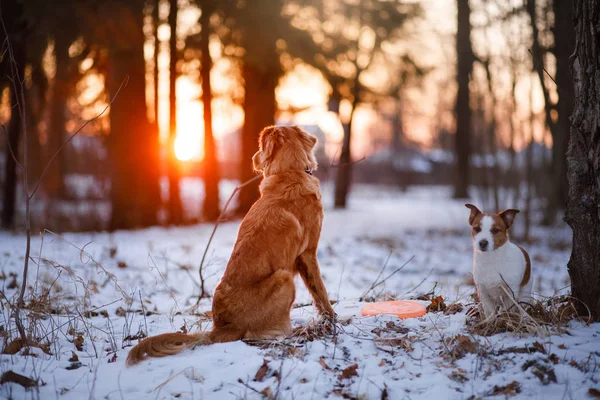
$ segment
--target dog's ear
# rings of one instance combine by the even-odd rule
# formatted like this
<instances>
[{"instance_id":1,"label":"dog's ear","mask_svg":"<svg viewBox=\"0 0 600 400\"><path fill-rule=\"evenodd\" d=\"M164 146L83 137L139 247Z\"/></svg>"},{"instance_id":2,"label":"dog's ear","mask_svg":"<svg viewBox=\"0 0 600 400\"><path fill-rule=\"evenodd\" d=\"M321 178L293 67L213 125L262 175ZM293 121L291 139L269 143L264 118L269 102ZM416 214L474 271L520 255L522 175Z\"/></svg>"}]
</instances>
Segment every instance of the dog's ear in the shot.
<instances>
[{"instance_id":1,"label":"dog's ear","mask_svg":"<svg viewBox=\"0 0 600 400\"><path fill-rule=\"evenodd\" d=\"M471 212L470 213L469 218L468 220L470 225L472 225L476 217L482 213L477 207L471 204L465 204L466 207L469 208Z\"/></svg>"},{"instance_id":2,"label":"dog's ear","mask_svg":"<svg viewBox=\"0 0 600 400\"><path fill-rule=\"evenodd\" d=\"M269 126L264 129L261 133L259 139L259 145L264 157L263 162L267 163L271 161L283 143L283 136L281 133L279 128L275 126Z\"/></svg>"},{"instance_id":3,"label":"dog's ear","mask_svg":"<svg viewBox=\"0 0 600 400\"><path fill-rule=\"evenodd\" d=\"M507 229L510 229L514 222L517 213L521 212L520 211L515 209L508 209L504 211L503 211L498 214L506 225Z\"/></svg>"},{"instance_id":4,"label":"dog's ear","mask_svg":"<svg viewBox=\"0 0 600 400\"><path fill-rule=\"evenodd\" d=\"M318 141L316 137L305 131L298 126L293 126L293 128L300 136L301 141L302 141L307 144L310 149L314 148Z\"/></svg>"}]
</instances>

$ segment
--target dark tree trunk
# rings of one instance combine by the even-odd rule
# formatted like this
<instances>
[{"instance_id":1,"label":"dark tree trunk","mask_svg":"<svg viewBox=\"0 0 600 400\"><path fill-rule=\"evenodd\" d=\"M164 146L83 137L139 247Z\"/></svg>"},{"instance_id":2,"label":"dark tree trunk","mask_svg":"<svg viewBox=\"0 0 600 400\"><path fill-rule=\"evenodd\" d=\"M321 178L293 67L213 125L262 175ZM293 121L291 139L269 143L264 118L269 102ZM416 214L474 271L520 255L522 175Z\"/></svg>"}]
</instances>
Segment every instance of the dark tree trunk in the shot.
<instances>
[{"instance_id":1,"label":"dark tree trunk","mask_svg":"<svg viewBox=\"0 0 600 400\"><path fill-rule=\"evenodd\" d=\"M207 0L202 8L202 13L200 19L201 29L201 38L200 42L201 56L202 99L204 112L204 173L205 195L203 207L203 216L205 220L212 221L216 221L220 214L219 207L219 170L214 137L212 127L212 92L211 88L210 75L212 67L212 62L209 50L210 28L210 17L213 11L212 7Z\"/></svg>"},{"instance_id":2,"label":"dark tree trunk","mask_svg":"<svg viewBox=\"0 0 600 400\"><path fill-rule=\"evenodd\" d=\"M22 122L18 104L20 102L19 93L14 91L14 86L10 83L11 101L11 116L8 127L7 142L5 160L5 177L3 193L3 202L1 224L3 228L10 229L14 227L16 211L16 199L18 183L17 180L17 165L15 158L20 159L20 143ZM24 49L13 44L13 50L18 70L18 74L21 78L24 74L25 61Z\"/></svg>"},{"instance_id":3,"label":"dark tree trunk","mask_svg":"<svg viewBox=\"0 0 600 400\"><path fill-rule=\"evenodd\" d=\"M154 45L153 64L154 68L153 73L153 87L154 97L153 102L154 112L154 116L156 127L159 131L159 64L158 57L160 50L160 43L158 35L158 28L160 25L160 16L159 9L161 0L154 0L153 3L152 13L153 25L153 35Z\"/></svg>"},{"instance_id":4,"label":"dark tree trunk","mask_svg":"<svg viewBox=\"0 0 600 400\"><path fill-rule=\"evenodd\" d=\"M118 20L113 21L119 30L127 34L128 40L115 43L111 49L107 86L109 95L113 97L124 79L128 76L127 85L123 87L111 106L110 113L110 122L111 128L108 144L112 164L111 175L111 200L112 212L110 224L111 230L152 226L157 223L157 213L160 202L158 158L159 150L158 136L148 121L145 97L146 82L145 77L145 62L143 52L144 38L142 34L142 22L143 10L139 1L134 4L120 7Z\"/></svg>"},{"instance_id":5,"label":"dark tree trunk","mask_svg":"<svg viewBox=\"0 0 600 400\"><path fill-rule=\"evenodd\" d=\"M56 71L53 88L52 99L50 102L50 117L47 146L46 163L59 150L65 138L66 112L66 108L69 91L69 47L71 42L63 32L58 32L55 36ZM59 154L57 158L53 160L48 169L44 184L47 194L52 198L63 198L65 194L64 182L65 168L65 157Z\"/></svg>"},{"instance_id":6,"label":"dark tree trunk","mask_svg":"<svg viewBox=\"0 0 600 400\"><path fill-rule=\"evenodd\" d=\"M168 19L171 32L170 41L169 94L169 119L170 123L169 128L168 155L169 204L169 224L178 224L183 223L183 216L182 205L180 195L180 166L175 153L175 140L177 133L177 104L176 97L177 63L178 58L177 43L177 15L178 13L177 0L170 0L170 11Z\"/></svg>"},{"instance_id":7,"label":"dark tree trunk","mask_svg":"<svg viewBox=\"0 0 600 400\"><path fill-rule=\"evenodd\" d=\"M596 27L600 18L600 3L596 0L576 0L574 9L576 45L572 66L574 81L574 108L567 156L569 193L566 214L566 220L573 232L573 245L568 267L571 282L572 296L578 300L575 304L580 315L589 315L596 321L600 321L600 297L598 293L600 286L600 73L600 33Z\"/></svg>"},{"instance_id":8,"label":"dark tree trunk","mask_svg":"<svg viewBox=\"0 0 600 400\"><path fill-rule=\"evenodd\" d=\"M275 90L279 76L279 63L275 50L275 43L271 49L265 49L271 61L265 60L265 63L261 65L245 62L243 68L243 77L245 85L244 113L245 117L242 132L242 153L240 169L240 183L252 179L255 175L252 165L252 157L258 149L258 142L259 134L263 128L274 124L276 107ZM237 214L245 214L259 197L258 181L246 186L240 190Z\"/></svg>"},{"instance_id":9,"label":"dark tree trunk","mask_svg":"<svg viewBox=\"0 0 600 400\"><path fill-rule=\"evenodd\" d=\"M555 18L555 23L553 32L555 41L554 52L556 59L556 76L557 90L559 98L556 107L558 114L557 126L553 138L552 159L553 191L550 195L549 201L553 202L550 207L550 212L555 214L556 210L563 210L566 205L568 195L567 174L567 164L566 155L569 139L570 123L569 118L573 112L574 92L573 79L569 64L569 58L573 53L575 46L575 33L573 21L573 4L569 1L552 1ZM555 215L548 216L553 220Z\"/></svg>"},{"instance_id":10,"label":"dark tree trunk","mask_svg":"<svg viewBox=\"0 0 600 400\"><path fill-rule=\"evenodd\" d=\"M471 9L468 0L457 0L457 34L456 38L457 60L457 79L458 89L455 108L456 120L455 147L456 163L454 187L454 198L468 198L469 177L471 145L471 116L469 84L473 65L474 57L471 44L470 31L471 31L470 18Z\"/></svg>"},{"instance_id":11,"label":"dark tree trunk","mask_svg":"<svg viewBox=\"0 0 600 400\"><path fill-rule=\"evenodd\" d=\"M352 125L354 114L359 102L360 83L359 79L360 71L357 71L354 81L353 92L354 97L348 123L343 125L344 136L343 137L342 147L338 164L338 173L335 188L334 208L346 208L348 195L350 187L352 167L351 144Z\"/></svg>"},{"instance_id":12,"label":"dark tree trunk","mask_svg":"<svg viewBox=\"0 0 600 400\"><path fill-rule=\"evenodd\" d=\"M14 54L14 61L17 67L15 72L10 65L11 61L6 52L0 61L0 65L5 75L1 77L10 91L11 118L8 125L6 138L3 192L2 201L2 213L0 217L0 226L4 228L14 228L16 212L16 197L18 185L17 178L17 161L20 157L20 139L22 132L22 116L17 105L20 101L20 93L15 92L15 85L19 88L19 80L24 78L26 59L25 50L21 39L25 34L25 26L23 16L23 7L18 1L3 1L0 10L0 17L8 34L8 39L4 30L0 30L0 37L3 43L8 40ZM11 83L11 78L15 83ZM13 76L17 73L18 77Z\"/></svg>"}]
</instances>

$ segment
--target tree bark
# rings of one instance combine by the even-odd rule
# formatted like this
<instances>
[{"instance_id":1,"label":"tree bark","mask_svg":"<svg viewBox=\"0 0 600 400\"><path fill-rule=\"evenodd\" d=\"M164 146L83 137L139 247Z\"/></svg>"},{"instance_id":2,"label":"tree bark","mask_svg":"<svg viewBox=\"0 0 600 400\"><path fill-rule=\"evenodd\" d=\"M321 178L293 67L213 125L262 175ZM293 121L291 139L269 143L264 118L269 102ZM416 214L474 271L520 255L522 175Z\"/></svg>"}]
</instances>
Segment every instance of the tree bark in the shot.
<instances>
[{"instance_id":1,"label":"tree bark","mask_svg":"<svg viewBox=\"0 0 600 400\"><path fill-rule=\"evenodd\" d=\"M170 10L168 20L171 32L170 41L169 94L169 119L170 123L169 128L168 155L169 204L169 223L177 225L183 223L183 213L180 195L180 167L179 162L175 154L175 141L177 133L177 104L176 97L177 63L178 58L177 45L177 17L178 11L177 0L170 0Z\"/></svg>"},{"instance_id":2,"label":"tree bark","mask_svg":"<svg viewBox=\"0 0 600 400\"><path fill-rule=\"evenodd\" d=\"M135 228L151 226L157 224L157 213L160 202L159 179L159 144L156 130L152 128L147 118L146 96L145 63L143 52L144 38L142 32L142 21L143 11L142 2L133 2L126 5L118 5L118 13L114 13L115 17L111 22L119 34L128 37L128 41L118 41L113 44L110 51L107 85L109 95L114 96L125 78L128 77L127 85L124 85L110 108L110 134L107 141L112 165L111 172L111 200L112 212L109 226L110 230Z\"/></svg>"},{"instance_id":3,"label":"tree bark","mask_svg":"<svg viewBox=\"0 0 600 400\"><path fill-rule=\"evenodd\" d=\"M216 147L212 127L212 93L210 77L212 66L212 62L209 50L210 29L210 17L214 9L212 5L209 1L205 1L201 11L203 11L200 18L201 32L200 44L201 54L201 63L202 97L204 116L204 173L205 195L203 206L203 216L206 221L216 221L220 215L219 206L219 169L216 151Z\"/></svg>"},{"instance_id":4,"label":"tree bark","mask_svg":"<svg viewBox=\"0 0 600 400\"><path fill-rule=\"evenodd\" d=\"M471 44L470 31L471 31L470 16L471 10L468 0L457 0L457 34L456 38L457 60L457 79L458 89L455 108L456 120L455 146L456 162L454 189L454 198L467 198L470 179L469 175L471 146L471 120L472 114L470 106L470 100L469 83L473 65L474 57Z\"/></svg>"},{"instance_id":5,"label":"tree bark","mask_svg":"<svg viewBox=\"0 0 600 400\"><path fill-rule=\"evenodd\" d=\"M270 49L265 49L266 56L265 63L261 65L254 63L244 62L243 71L243 78L245 82L244 115L244 124L242 130L242 153L240 169L240 182L245 182L253 178L255 174L252 165L252 157L258 149L258 138L262 129L275 123L275 115L276 107L275 90L279 76L279 62L275 49L275 42ZM258 181L243 187L240 191L237 210L237 214L245 214L259 197Z\"/></svg>"},{"instance_id":6,"label":"tree bark","mask_svg":"<svg viewBox=\"0 0 600 400\"><path fill-rule=\"evenodd\" d=\"M573 232L573 245L568 267L571 283L572 295L576 300L575 305L580 315L589 315L594 321L600 321L600 297L597 292L600 285L600 72L600 34L596 26L600 20L600 5L597 0L576 0L574 9L576 46L574 56L571 60L574 80L574 107L567 155L569 188L566 220Z\"/></svg>"}]
</instances>

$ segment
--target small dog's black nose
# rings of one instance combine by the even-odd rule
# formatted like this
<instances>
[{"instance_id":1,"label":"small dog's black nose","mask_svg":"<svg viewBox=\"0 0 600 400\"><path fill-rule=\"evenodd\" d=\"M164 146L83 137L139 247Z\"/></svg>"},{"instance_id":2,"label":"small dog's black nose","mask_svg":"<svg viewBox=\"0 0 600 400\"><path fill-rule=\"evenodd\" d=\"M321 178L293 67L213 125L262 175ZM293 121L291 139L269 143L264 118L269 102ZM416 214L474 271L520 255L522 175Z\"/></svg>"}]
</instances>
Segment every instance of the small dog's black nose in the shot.
<instances>
[{"instance_id":1,"label":"small dog's black nose","mask_svg":"<svg viewBox=\"0 0 600 400\"><path fill-rule=\"evenodd\" d=\"M481 250L486 250L489 244L488 240L484 239L480 241L479 244Z\"/></svg>"}]
</instances>

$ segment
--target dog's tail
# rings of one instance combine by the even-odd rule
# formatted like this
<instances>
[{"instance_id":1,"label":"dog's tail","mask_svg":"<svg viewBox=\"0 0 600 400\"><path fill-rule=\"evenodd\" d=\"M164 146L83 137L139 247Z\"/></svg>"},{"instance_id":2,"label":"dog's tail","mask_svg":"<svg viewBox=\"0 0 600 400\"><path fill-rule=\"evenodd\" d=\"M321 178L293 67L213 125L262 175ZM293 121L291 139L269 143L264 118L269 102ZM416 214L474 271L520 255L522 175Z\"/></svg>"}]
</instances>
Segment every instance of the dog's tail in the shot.
<instances>
[{"instance_id":1,"label":"dog's tail","mask_svg":"<svg viewBox=\"0 0 600 400\"><path fill-rule=\"evenodd\" d=\"M131 349L127 357L126 366L132 366L150 357L162 357L177 354L186 349L194 347L197 345L203 345L211 343L209 332L203 332L194 334L176 333L167 333L147 338L143 340Z\"/></svg>"}]
</instances>

